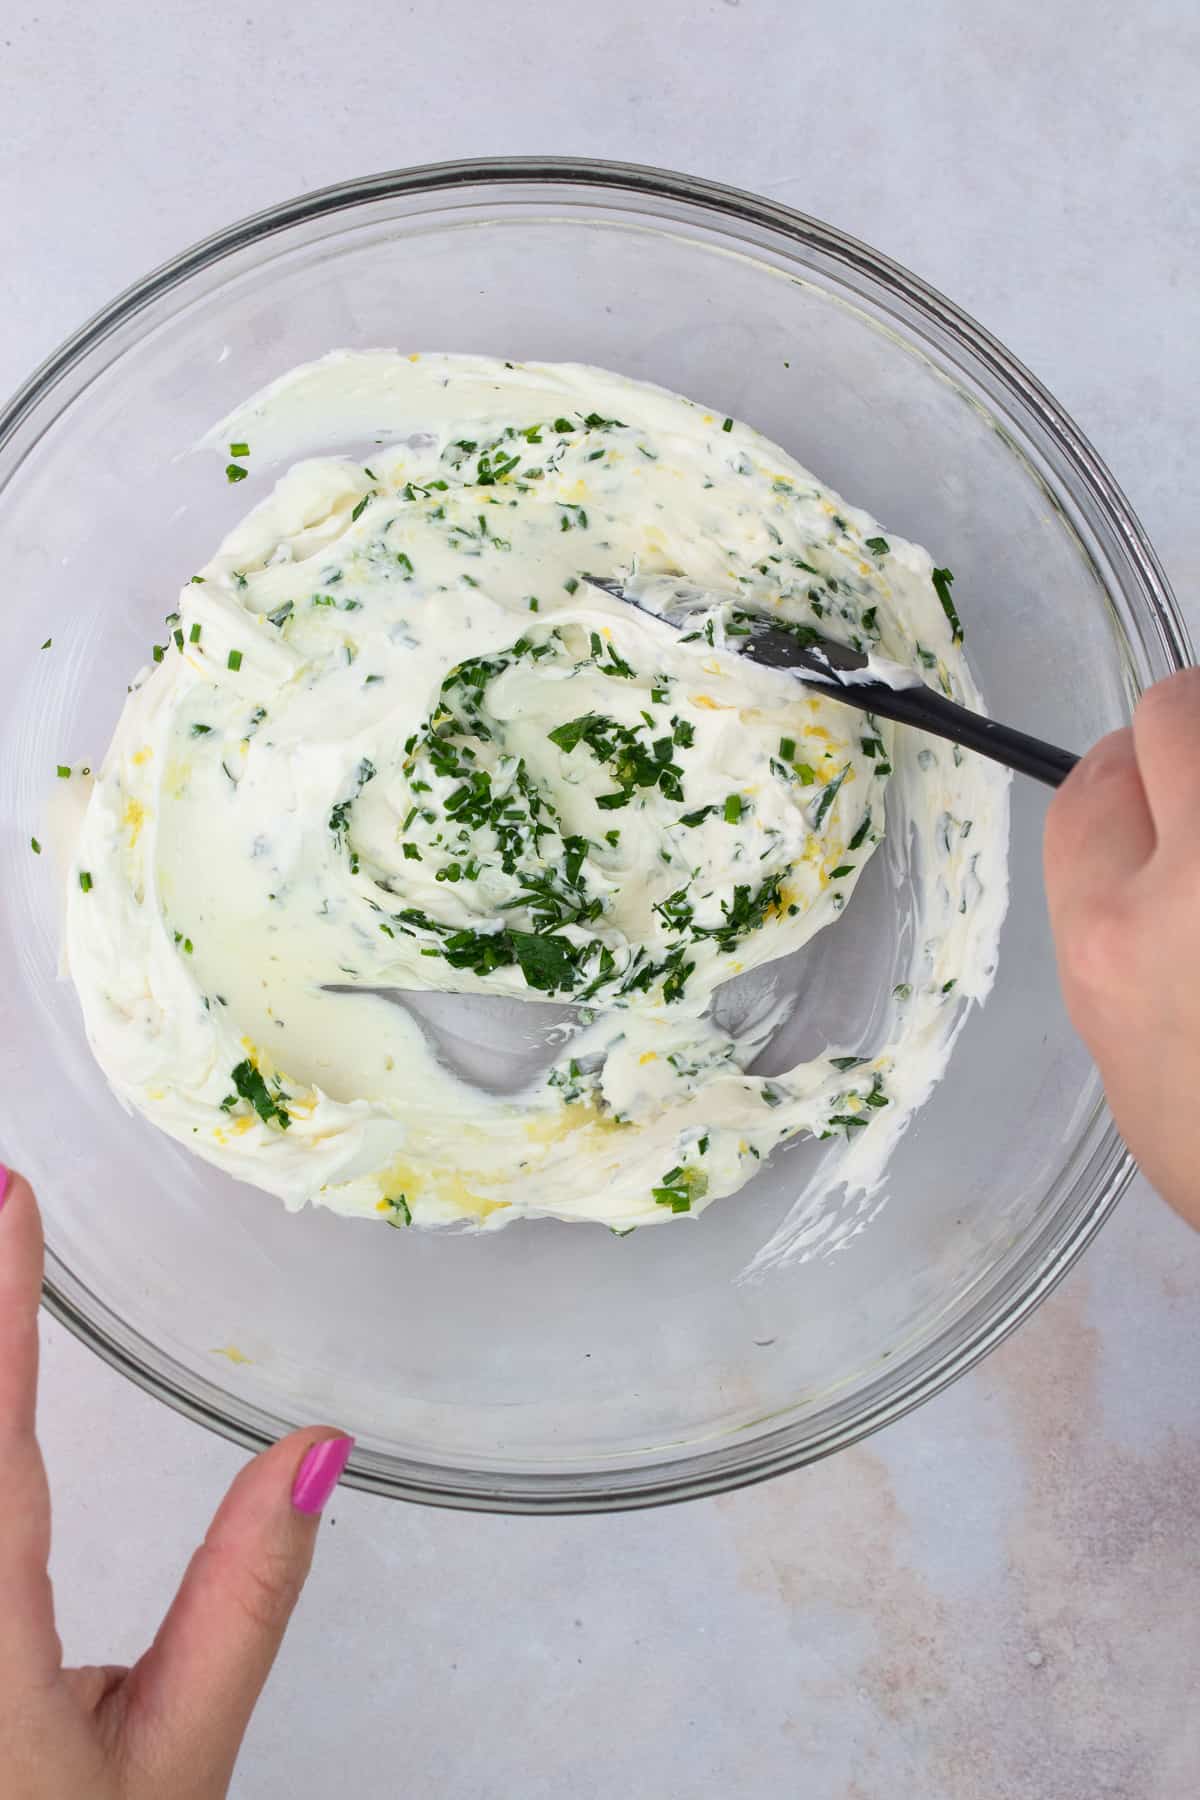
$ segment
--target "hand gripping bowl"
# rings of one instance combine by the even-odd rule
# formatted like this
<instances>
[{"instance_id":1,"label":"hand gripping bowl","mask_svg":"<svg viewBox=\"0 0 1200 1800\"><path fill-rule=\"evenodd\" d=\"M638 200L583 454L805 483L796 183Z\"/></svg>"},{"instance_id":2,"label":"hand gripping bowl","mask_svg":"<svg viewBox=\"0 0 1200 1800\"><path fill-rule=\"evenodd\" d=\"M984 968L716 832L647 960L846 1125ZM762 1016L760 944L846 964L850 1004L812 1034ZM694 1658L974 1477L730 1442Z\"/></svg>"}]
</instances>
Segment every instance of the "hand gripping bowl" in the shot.
<instances>
[{"instance_id":1,"label":"hand gripping bowl","mask_svg":"<svg viewBox=\"0 0 1200 1800\"><path fill-rule=\"evenodd\" d=\"M1002 347L937 293L860 243L791 210L712 183L619 164L496 159L373 176L278 206L194 247L114 302L34 374L0 420L0 534L7 577L0 665L0 821L6 877L0 898L5 1001L0 1061L0 1148L38 1183L48 1225L47 1306L105 1358L190 1416L252 1446L308 1419L331 1418L358 1436L348 1481L396 1497L492 1509L573 1510L641 1505L725 1489L823 1456L898 1416L966 1369L1036 1306L1111 1211L1131 1169L1059 999L1039 869L1045 794L1027 781L1013 786L1012 894L993 997L970 1018L947 1073L893 1158L887 1205L842 1250L739 1279L825 1151L810 1141L779 1155L750 1187L692 1221L619 1239L597 1227L539 1223L479 1237L396 1231L312 1211L290 1217L274 1199L229 1181L117 1105L87 1049L72 988L56 979L60 909L53 855L31 855L30 835L46 835L56 765L93 763L105 750L122 696L181 584L271 478L229 491L209 459L185 453L233 403L292 366L342 345L468 350L517 359L587 361L660 383L753 423L853 500L954 568L973 669L996 716L1080 750L1126 719L1138 690L1191 658L1162 573L1122 495L1070 419ZM851 1041L890 974L895 908L876 858L842 921L805 948L799 1018L808 1042Z\"/></svg>"}]
</instances>

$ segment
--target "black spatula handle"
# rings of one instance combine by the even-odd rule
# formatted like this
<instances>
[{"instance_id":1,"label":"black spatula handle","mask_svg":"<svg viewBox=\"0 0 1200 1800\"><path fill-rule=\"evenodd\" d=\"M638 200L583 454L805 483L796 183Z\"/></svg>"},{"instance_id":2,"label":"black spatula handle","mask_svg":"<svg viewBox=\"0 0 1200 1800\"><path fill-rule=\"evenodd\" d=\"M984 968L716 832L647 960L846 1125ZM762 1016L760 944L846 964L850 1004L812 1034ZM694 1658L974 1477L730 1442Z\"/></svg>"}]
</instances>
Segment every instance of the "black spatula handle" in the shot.
<instances>
[{"instance_id":1,"label":"black spatula handle","mask_svg":"<svg viewBox=\"0 0 1200 1800\"><path fill-rule=\"evenodd\" d=\"M811 686L852 705L952 741L1055 788L1063 782L1080 759L1075 754L972 711L921 683L907 688L893 688L883 683L873 682L830 688L829 683L812 680Z\"/></svg>"},{"instance_id":2,"label":"black spatula handle","mask_svg":"<svg viewBox=\"0 0 1200 1800\"><path fill-rule=\"evenodd\" d=\"M1080 760L1073 754L966 708L917 679L900 686L859 677L868 666L867 655L809 630L795 632L770 621L746 620L740 645L736 636L732 642L749 661L792 673L808 687L856 708L903 723L960 744L999 763L1057 788Z\"/></svg>"}]
</instances>

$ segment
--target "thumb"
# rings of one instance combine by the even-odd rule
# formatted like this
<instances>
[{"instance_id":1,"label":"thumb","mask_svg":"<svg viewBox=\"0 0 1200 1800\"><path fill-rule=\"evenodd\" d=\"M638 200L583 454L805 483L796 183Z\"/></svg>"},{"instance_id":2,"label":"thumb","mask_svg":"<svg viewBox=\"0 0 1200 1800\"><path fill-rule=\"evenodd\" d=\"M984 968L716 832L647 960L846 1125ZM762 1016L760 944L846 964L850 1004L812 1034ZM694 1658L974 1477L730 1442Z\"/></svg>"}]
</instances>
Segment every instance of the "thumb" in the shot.
<instances>
[{"instance_id":1,"label":"thumb","mask_svg":"<svg viewBox=\"0 0 1200 1800\"><path fill-rule=\"evenodd\" d=\"M61 1652L54 1625L53 1604L47 1566L50 1544L50 1503L45 1471L35 1432L38 1355L37 1313L43 1269L43 1242L39 1213L32 1190L22 1177L0 1164L0 1453L2 1521L0 1525L0 1589L5 1599L0 1611L0 1662L7 1686L27 1678L43 1683L60 1668Z\"/></svg>"},{"instance_id":2,"label":"thumb","mask_svg":"<svg viewBox=\"0 0 1200 1800\"><path fill-rule=\"evenodd\" d=\"M345 1468L354 1440L320 1427L292 1434L256 1458L237 1476L192 1561L155 1641L129 1676L124 1751L131 1764L148 1778L149 1791L170 1793L179 1800L225 1791L243 1735L309 1571L321 1511Z\"/></svg>"}]
</instances>

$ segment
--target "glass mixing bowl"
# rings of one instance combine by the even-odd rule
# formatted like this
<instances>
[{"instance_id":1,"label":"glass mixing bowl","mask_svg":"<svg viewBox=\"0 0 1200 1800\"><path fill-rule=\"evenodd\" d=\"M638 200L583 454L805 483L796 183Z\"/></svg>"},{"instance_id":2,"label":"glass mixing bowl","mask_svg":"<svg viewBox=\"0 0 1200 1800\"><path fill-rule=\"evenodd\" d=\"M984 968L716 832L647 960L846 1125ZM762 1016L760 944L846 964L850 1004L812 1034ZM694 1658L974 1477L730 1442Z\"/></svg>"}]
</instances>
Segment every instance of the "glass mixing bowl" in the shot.
<instances>
[{"instance_id":1,"label":"glass mixing bowl","mask_svg":"<svg viewBox=\"0 0 1200 1800\"><path fill-rule=\"evenodd\" d=\"M271 477L260 467L236 490L189 448L234 402L282 372L335 346L464 349L513 359L584 360L660 383L755 424L846 495L953 567L971 662L995 714L1080 750L1126 718L1139 688L1191 658L1163 576L1121 493L1070 419L1002 347L943 298L885 258L813 219L720 185L618 164L519 160L446 165L367 178L281 205L196 246L113 303L37 371L0 420L0 536L8 590L3 610L0 951L6 994L0 1063L0 1149L38 1183L48 1232L47 1306L111 1363L197 1420L255 1447L300 1422L330 1418L358 1436L348 1481L393 1496L495 1509L608 1509L712 1492L808 1462L895 1418L971 1365L1036 1305L1113 1208L1131 1168L1059 998L1039 871L1045 793L1027 781L1013 786L1012 895L994 996L969 1021L945 1078L898 1149L884 1209L841 1252L738 1279L826 1149L799 1144L703 1217L619 1239L601 1228L538 1222L484 1237L395 1231L314 1211L290 1217L274 1199L226 1179L117 1104L87 1049L72 988L57 979L60 902L52 853L57 764L91 764L104 752L125 691L182 583ZM892 910L877 858L842 922L807 948L801 1016L810 1040L845 1039L889 978Z\"/></svg>"}]
</instances>

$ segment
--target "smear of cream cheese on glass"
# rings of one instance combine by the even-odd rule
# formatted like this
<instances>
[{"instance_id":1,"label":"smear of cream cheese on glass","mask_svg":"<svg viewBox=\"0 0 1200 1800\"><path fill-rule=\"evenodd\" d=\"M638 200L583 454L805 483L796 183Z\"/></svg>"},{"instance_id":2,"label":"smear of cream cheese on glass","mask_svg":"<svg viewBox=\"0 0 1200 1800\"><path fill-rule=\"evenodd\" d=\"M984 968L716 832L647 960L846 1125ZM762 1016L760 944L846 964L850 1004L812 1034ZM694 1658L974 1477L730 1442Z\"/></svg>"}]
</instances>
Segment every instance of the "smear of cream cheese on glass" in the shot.
<instances>
[{"instance_id":1,"label":"smear of cream cheese on glass","mask_svg":"<svg viewBox=\"0 0 1200 1800\"><path fill-rule=\"evenodd\" d=\"M417 1226L547 1215L628 1229L694 1214L753 1179L779 1144L806 1132L831 1139L823 1184L873 1194L899 1133L940 1075L969 1006L989 991L1006 894L1007 778L991 764L877 721L736 656L738 604L852 642L901 682L909 670L976 708L981 703L923 550L882 529L754 431L670 393L592 368L371 351L335 354L283 377L214 428L212 446L247 445L250 469L354 438L376 443L365 462L321 454L293 464L180 594L167 643L136 680L87 807L69 888L66 952L95 1052L119 1096L212 1163L284 1199ZM836 921L885 831L917 885L906 965L872 1043L828 1051L768 1080L751 1072L765 1025L727 1029L713 995L730 978L787 954ZM584 1003L596 1013L531 1086L503 1096L460 1080L404 1009L358 989L387 986ZM730 598L687 633L590 588L583 576L670 573ZM812 1242L814 1195L805 1195L764 1255L785 1254Z\"/></svg>"}]
</instances>

